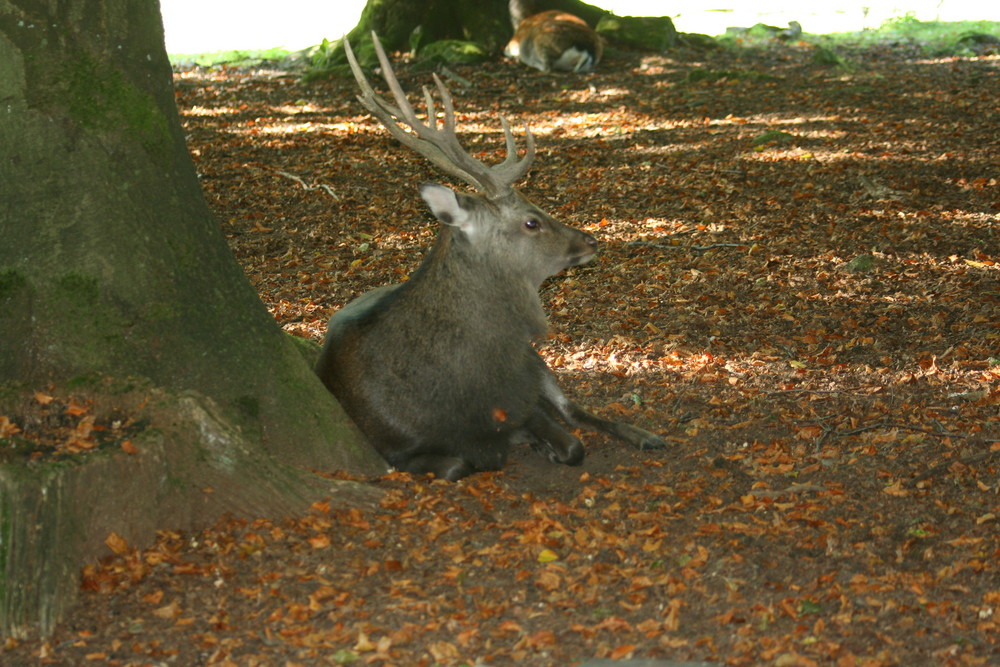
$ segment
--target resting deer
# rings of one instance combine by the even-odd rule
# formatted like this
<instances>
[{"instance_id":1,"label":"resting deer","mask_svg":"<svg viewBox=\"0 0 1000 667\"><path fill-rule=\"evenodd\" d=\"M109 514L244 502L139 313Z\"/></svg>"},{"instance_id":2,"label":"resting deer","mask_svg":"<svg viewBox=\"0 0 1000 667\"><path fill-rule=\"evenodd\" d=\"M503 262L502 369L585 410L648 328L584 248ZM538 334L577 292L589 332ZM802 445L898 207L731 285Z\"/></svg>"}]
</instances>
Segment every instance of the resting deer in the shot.
<instances>
[{"instance_id":1,"label":"resting deer","mask_svg":"<svg viewBox=\"0 0 1000 667\"><path fill-rule=\"evenodd\" d=\"M591 71L600 61L603 50L602 39L586 22L574 15L556 10L552 10L531 15L518 22L514 36L506 46L504 53L509 57L518 59L524 64L547 73L553 70L580 72Z\"/></svg>"},{"instance_id":2,"label":"resting deer","mask_svg":"<svg viewBox=\"0 0 1000 667\"><path fill-rule=\"evenodd\" d=\"M512 187L527 171L534 157L534 139L526 128L526 152L521 159L507 120L500 118L508 153L502 163L490 167L470 156L457 141L452 96L438 77L434 77L445 115L440 128L432 93L424 88L428 125L420 121L408 101L376 36L376 52L396 105L375 94L345 39L345 50L362 93L358 98L392 135L448 174L472 185L480 194L464 194L430 182L420 186L421 195L442 227L432 250L406 283L381 287L354 300L332 316L316 372L371 443L391 465L400 470L454 480L474 472L501 469L513 444L528 443L554 462L577 466L584 458L583 444L556 420L604 431L640 448L663 447L663 439L636 426L600 419L568 400L531 342L546 331L546 318L537 292L542 281L567 267L582 264L594 256L598 243L591 235L559 223Z\"/></svg>"}]
</instances>

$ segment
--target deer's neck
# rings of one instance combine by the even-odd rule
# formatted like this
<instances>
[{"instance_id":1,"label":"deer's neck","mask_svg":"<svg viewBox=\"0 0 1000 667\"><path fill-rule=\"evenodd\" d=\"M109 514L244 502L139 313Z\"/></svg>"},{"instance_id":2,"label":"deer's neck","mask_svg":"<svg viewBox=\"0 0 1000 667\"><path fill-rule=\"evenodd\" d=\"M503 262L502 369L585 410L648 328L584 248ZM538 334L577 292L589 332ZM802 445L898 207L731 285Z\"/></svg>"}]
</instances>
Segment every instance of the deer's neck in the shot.
<instances>
[{"instance_id":1,"label":"deer's neck","mask_svg":"<svg viewBox=\"0 0 1000 667\"><path fill-rule=\"evenodd\" d=\"M487 328L514 328L532 338L543 335L548 327L536 286L523 275L518 274L503 258L484 258L465 251L451 238L450 230L445 229L439 236L431 252L410 279L410 288L434 304L435 308L446 309L463 317L472 325Z\"/></svg>"}]
</instances>

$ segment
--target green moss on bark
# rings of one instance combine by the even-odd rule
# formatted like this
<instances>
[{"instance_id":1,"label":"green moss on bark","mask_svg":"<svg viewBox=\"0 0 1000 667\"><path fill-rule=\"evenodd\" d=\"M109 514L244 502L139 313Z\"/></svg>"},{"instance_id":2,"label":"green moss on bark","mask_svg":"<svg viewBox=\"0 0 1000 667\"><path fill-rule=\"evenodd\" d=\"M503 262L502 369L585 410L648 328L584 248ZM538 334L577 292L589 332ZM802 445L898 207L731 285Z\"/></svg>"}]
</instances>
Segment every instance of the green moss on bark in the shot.
<instances>
[{"instance_id":1,"label":"green moss on bark","mask_svg":"<svg viewBox=\"0 0 1000 667\"><path fill-rule=\"evenodd\" d=\"M10 299L16 294L23 290L26 285L25 277L19 271L9 268L0 271L0 300Z\"/></svg>"},{"instance_id":2,"label":"green moss on bark","mask_svg":"<svg viewBox=\"0 0 1000 667\"><path fill-rule=\"evenodd\" d=\"M82 49L74 49L71 57L63 60L53 68L52 80L29 91L29 103L41 109L61 108L74 120L87 129L107 133L125 132L129 139L138 141L151 156L158 161L166 160L171 154L173 143L167 119L151 95L135 86L124 77L121 71L97 59Z\"/></svg>"}]
</instances>

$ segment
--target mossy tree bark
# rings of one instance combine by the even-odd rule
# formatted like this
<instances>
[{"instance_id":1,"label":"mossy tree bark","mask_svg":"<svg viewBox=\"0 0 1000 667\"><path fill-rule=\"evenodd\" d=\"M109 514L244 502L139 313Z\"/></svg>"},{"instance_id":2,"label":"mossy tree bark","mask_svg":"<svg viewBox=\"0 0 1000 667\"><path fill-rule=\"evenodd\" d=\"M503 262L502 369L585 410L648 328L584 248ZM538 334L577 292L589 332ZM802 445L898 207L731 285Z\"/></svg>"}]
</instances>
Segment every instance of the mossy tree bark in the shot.
<instances>
[{"instance_id":1,"label":"mossy tree bark","mask_svg":"<svg viewBox=\"0 0 1000 667\"><path fill-rule=\"evenodd\" d=\"M577 0L507 0L510 15L518 20L543 11L558 10L572 14L584 20L592 27L596 27L602 18L610 14L608 10Z\"/></svg>"},{"instance_id":2,"label":"mossy tree bark","mask_svg":"<svg viewBox=\"0 0 1000 667\"><path fill-rule=\"evenodd\" d=\"M493 52L500 52L511 34L510 23L507 11L507 0L489 0L473 3L457 3L452 0L368 0L357 25L348 35L353 45L369 42L371 30L377 32L382 43L388 50L411 50L414 30L419 29L419 44L424 45L438 40L452 39L476 42Z\"/></svg>"},{"instance_id":3,"label":"mossy tree bark","mask_svg":"<svg viewBox=\"0 0 1000 667\"><path fill-rule=\"evenodd\" d=\"M134 465L160 467L143 473L152 486L139 500L121 497L119 517L103 512L100 525L53 529L51 543L31 546L26 520L62 527L84 498L53 502L52 483L64 493L100 492L104 499L136 490L124 483L130 463L104 461L105 475L89 474L87 486L64 478L87 464L62 465L39 494L37 469L22 475L5 464L0 484L0 631L25 634L32 621L48 630L64 606L65 583L33 583L25 572L56 550L92 558L95 531L128 525L125 537L141 543L158 527L187 527L212 521L220 511L283 512L298 508L328 490L308 469L374 472L385 468L379 457L357 435L294 344L274 323L232 256L203 198L183 140L156 0L15 0L0 5L0 383L4 396L91 378L117 378L100 386L146 387L160 408L152 458ZM172 437L168 405L189 405L176 415L178 437ZM17 401L0 402L0 415Z\"/></svg>"}]
</instances>

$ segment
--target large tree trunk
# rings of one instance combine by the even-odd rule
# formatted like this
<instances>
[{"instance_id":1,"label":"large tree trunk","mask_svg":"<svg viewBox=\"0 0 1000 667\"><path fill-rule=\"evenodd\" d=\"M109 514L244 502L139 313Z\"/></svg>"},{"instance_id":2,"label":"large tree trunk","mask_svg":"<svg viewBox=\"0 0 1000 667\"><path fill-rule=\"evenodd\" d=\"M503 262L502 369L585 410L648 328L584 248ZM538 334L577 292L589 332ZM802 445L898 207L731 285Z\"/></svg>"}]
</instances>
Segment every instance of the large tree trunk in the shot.
<instances>
[{"instance_id":1,"label":"large tree trunk","mask_svg":"<svg viewBox=\"0 0 1000 667\"><path fill-rule=\"evenodd\" d=\"M86 379L96 412L102 402L124 401L150 425L137 454L99 452L91 458L51 467L15 460L0 466L0 632L26 635L33 625L49 631L75 588L66 584L112 529L136 544L151 538L155 527L188 527L212 521L221 511L272 513L296 510L332 488L306 469L372 472L385 468L378 456L359 439L292 341L276 326L236 263L202 197L185 145L175 106L158 5L155 0L13 0L0 8L0 298L0 414L17 421L16 409L36 390L57 391Z\"/></svg>"}]
</instances>

